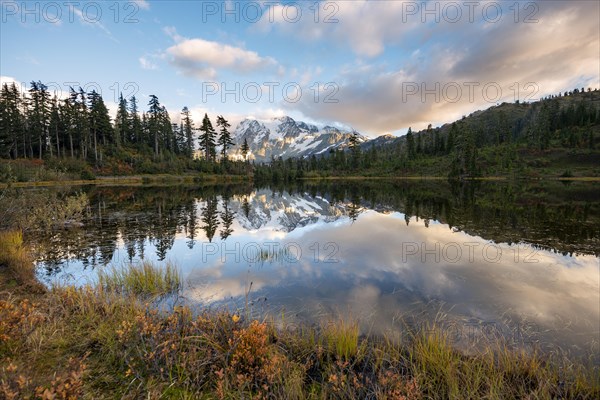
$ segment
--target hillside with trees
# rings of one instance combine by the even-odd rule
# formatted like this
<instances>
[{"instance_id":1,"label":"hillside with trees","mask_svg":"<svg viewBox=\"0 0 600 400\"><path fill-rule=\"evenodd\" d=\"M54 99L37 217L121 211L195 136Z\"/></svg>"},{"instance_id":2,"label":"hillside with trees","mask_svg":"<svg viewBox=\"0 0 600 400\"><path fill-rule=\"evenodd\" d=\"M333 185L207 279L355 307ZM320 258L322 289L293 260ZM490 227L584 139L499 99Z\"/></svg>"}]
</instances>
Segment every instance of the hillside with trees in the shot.
<instances>
[{"instance_id":1,"label":"hillside with trees","mask_svg":"<svg viewBox=\"0 0 600 400\"><path fill-rule=\"evenodd\" d=\"M101 94L72 88L65 99L52 97L46 85L39 81L33 81L25 94L14 85L4 84L0 93L0 160L0 180L45 180L39 176L31 177L28 168L49 181L66 174L73 179L93 179L96 175L171 174L203 174L252 175L259 181L290 181L303 178L338 176L431 176L465 179L492 177L525 178L554 177L600 177L600 91L582 88L550 96L534 103L504 103L471 114L449 124L434 128L430 125L425 129L416 132L411 129L403 137L383 136L365 142L356 132L349 138L347 147L340 147L321 154L297 158L273 158L270 162L248 164L250 150L247 140L236 144L230 123L222 116L217 116L214 125L207 113L197 127L187 107L182 108L178 124L173 122L168 111L156 95L150 95L147 103L133 96L127 99L120 95L116 117L112 120ZM235 147L239 148L235 158L230 153Z\"/></svg>"},{"instance_id":2,"label":"hillside with trees","mask_svg":"<svg viewBox=\"0 0 600 400\"><path fill-rule=\"evenodd\" d=\"M45 163L48 168L78 174L84 179L90 179L97 175L115 175L198 172L210 173L245 174L247 169L243 162L227 162L228 150L233 144L227 120L220 116L216 119L220 132L214 131L209 116L205 116L199 129L201 133L199 145L206 157L195 157L195 137L197 129L187 106L182 109L179 124L172 122L169 113L156 95L150 95L146 105L134 96L128 99L120 96L116 115L113 122L101 95L94 91L87 93L82 89L70 88L69 96L64 99L53 98L45 84L33 80L27 93L21 93L15 84L4 84L0 94L0 158L11 160L32 160L33 164ZM221 163L216 162L216 144L221 146ZM9 163L3 163L3 169L7 170Z\"/></svg>"},{"instance_id":3,"label":"hillside with trees","mask_svg":"<svg viewBox=\"0 0 600 400\"><path fill-rule=\"evenodd\" d=\"M483 111L477 111L452 123L436 128L429 125L426 129L416 132L409 128L407 134L398 138L387 135L363 143L351 142L348 151L333 151L320 157L314 156L303 159L274 160L270 165L264 165L257 168L255 175L261 179L292 180L299 177L348 176L434 176L461 179L490 177L527 178L550 177L600 177L600 91L582 88L548 97L533 103L503 103Z\"/></svg>"}]
</instances>

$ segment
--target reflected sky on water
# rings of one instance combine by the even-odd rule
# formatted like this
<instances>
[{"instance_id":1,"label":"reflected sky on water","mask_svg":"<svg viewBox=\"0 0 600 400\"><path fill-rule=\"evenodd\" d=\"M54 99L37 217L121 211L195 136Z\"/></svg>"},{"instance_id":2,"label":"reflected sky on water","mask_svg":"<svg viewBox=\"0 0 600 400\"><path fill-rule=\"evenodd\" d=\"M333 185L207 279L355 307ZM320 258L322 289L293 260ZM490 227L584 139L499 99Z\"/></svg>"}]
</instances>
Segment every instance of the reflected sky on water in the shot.
<instances>
[{"instance_id":1,"label":"reflected sky on water","mask_svg":"<svg viewBox=\"0 0 600 400\"><path fill-rule=\"evenodd\" d=\"M121 188L90 194L91 204L84 230L59 233L46 239L46 245L40 245L40 276L47 282L63 281L80 284L96 281L96 268L144 260L160 262L169 260L180 268L186 284L182 296L191 304L245 310L255 316L268 316L298 323L318 323L339 317L356 319L365 333L397 335L408 324L413 326L441 319L456 341L464 345L477 335L510 337L515 344L557 347L581 355L598 353L600 329L600 271L598 255L593 250L598 237L597 203L594 196L580 204L564 200L549 205L540 213L532 213L537 205L520 207L512 216L495 194L478 201L478 196L430 192L431 187L414 189L391 187L386 191L348 190L337 196L332 191L308 188L298 190L250 189L206 193L205 189L163 196L154 191ZM516 201L530 201L528 192L516 194ZM556 234L547 225L555 219ZM564 248L553 248L557 243L564 243Z\"/></svg>"}]
</instances>

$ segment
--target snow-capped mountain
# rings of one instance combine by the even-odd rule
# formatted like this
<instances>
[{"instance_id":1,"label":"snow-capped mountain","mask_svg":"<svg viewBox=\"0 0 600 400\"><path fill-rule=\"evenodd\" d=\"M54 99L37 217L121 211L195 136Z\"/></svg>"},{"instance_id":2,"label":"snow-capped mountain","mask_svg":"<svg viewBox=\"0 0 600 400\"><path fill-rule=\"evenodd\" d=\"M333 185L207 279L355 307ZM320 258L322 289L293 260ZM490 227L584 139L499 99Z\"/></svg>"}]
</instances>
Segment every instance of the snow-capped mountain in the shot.
<instances>
[{"instance_id":1,"label":"snow-capped mountain","mask_svg":"<svg viewBox=\"0 0 600 400\"><path fill-rule=\"evenodd\" d=\"M248 231L268 228L276 231L291 232L298 228L314 224L320 221L326 223L333 222L348 215L347 206L342 203L331 203L326 199L318 196L314 198L307 193L301 194L290 194L286 192L276 194L270 190L264 189L257 191L248 198L248 214L246 215L240 201L232 201L231 207L235 212L239 224Z\"/></svg>"},{"instance_id":2,"label":"snow-capped mountain","mask_svg":"<svg viewBox=\"0 0 600 400\"><path fill-rule=\"evenodd\" d=\"M320 128L314 125L292 119L286 116L273 119L267 122L262 122L252 119L245 119L239 124L234 132L234 140L237 144L234 151L238 151L243 142L247 140L251 153L250 158L259 162L268 161L273 157L279 158L303 157L322 154L331 150L347 148L350 137L354 131L342 131L334 127L328 126ZM367 142L367 138L359 134L360 141Z\"/></svg>"}]
</instances>

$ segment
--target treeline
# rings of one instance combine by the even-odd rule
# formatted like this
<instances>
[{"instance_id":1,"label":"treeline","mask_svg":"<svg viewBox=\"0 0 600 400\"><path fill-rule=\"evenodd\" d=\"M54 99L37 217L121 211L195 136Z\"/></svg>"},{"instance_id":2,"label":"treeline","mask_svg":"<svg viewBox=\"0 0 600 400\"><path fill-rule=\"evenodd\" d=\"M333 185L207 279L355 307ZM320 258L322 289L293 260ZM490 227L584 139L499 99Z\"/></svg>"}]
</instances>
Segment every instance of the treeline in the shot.
<instances>
[{"instance_id":1,"label":"treeline","mask_svg":"<svg viewBox=\"0 0 600 400\"><path fill-rule=\"evenodd\" d=\"M206 113L200 127L196 128L187 107L182 108L180 124L172 122L168 111L155 95L150 95L146 111L141 111L140 101L134 96L128 99L120 95L116 118L112 121L102 96L95 91L87 93L81 88L77 90L71 87L69 96L62 100L50 94L46 85L41 82L32 81L28 93L22 93L15 84L3 84L0 96L0 158L51 159L79 159L99 169L109 163L123 164L131 169L143 172L159 172L148 165L178 162L186 168L211 172L245 173L246 169L241 163L228 163L228 152L235 144L229 131L230 125L222 116L217 116L217 133ZM199 134L198 148L201 152L202 160L197 160L195 137L197 130ZM220 155L217 161L217 147Z\"/></svg>"},{"instance_id":2,"label":"treeline","mask_svg":"<svg viewBox=\"0 0 600 400\"><path fill-rule=\"evenodd\" d=\"M453 123L436 128L429 125L425 130L414 133L410 127L405 136L397 138L383 137L361 144L354 135L346 149L333 150L326 154L300 159L274 159L269 163L255 167L255 177L260 180L289 181L302 177L341 175L381 176L396 175L434 175L452 178L478 177L500 172L521 172L528 166L535 168L537 163L545 164L544 158L549 152L568 149L580 151L596 151L600 127L600 91L576 89L556 96L550 96L535 103L504 103L484 111L478 111Z\"/></svg>"},{"instance_id":3,"label":"treeline","mask_svg":"<svg viewBox=\"0 0 600 400\"><path fill-rule=\"evenodd\" d=\"M350 139L347 148L334 150L322 155L296 159L273 159L268 163L251 166L248 162L249 148L247 142L236 144L229 130L231 126L225 118L217 116L215 126L206 113L199 127L195 126L188 108L183 107L179 124L172 122L168 111L155 95L150 95L145 112L135 96L125 99L121 94L115 119L111 121L108 110L100 94L72 88L66 100L52 97L44 83L33 81L27 93L22 93L15 84L4 84L0 93L0 159L43 159L54 165L56 160L76 160L102 174L150 173L195 171L209 173L246 174L253 172L256 180L288 181L311 176L343 176L438 175L459 178L523 172L528 165L533 169L547 163L544 154L561 149L596 150L600 130L600 95L598 90L577 89L551 96L534 103L506 103L473 113L451 124L415 132L410 128L405 136L397 138L383 137L362 143L355 132ZM530 166L523 158L540 156ZM230 152L236 145L239 149L233 158Z\"/></svg>"},{"instance_id":4,"label":"treeline","mask_svg":"<svg viewBox=\"0 0 600 400\"><path fill-rule=\"evenodd\" d=\"M85 230L74 227L68 230L50 231L41 230L35 233L41 252L39 259L48 274L56 273L70 257L80 260L86 267L109 264L121 241L130 263L137 257L144 259L148 252L148 241L152 242L154 253L159 261L163 261L174 244L177 234L185 234L187 247L192 249L206 238L210 241L217 239L226 240L234 231L233 223L236 215L232 208L233 203L246 217L250 211L248 198L252 191L252 186L247 184L235 184L228 186L200 186L182 185L170 186L168 192L161 187L141 186L136 188L124 187L89 187L84 188L92 203L84 216ZM111 224L101 224L102 219L109 217ZM40 197L52 195L52 191L44 191ZM130 213L135 210L136 218L130 218ZM29 197L20 202L29 201ZM163 218L155 218L159 214Z\"/></svg>"},{"instance_id":5,"label":"treeline","mask_svg":"<svg viewBox=\"0 0 600 400\"><path fill-rule=\"evenodd\" d=\"M317 197L326 199L329 204L352 220L356 220L363 211L402 212L408 225L414 216L428 227L429 221L439 221L466 232L495 242L528 243L537 248L569 254L600 254L595 238L600 236L600 197L591 185L580 183L565 185L561 182L531 182L526 184L489 182L462 182L455 184L439 181L375 180L348 180L320 181L298 180L288 184L267 185L268 192L277 197L280 192L295 201L314 201ZM256 189L249 183L221 186L214 185L200 186L179 185L165 188L148 186L132 187L89 186L84 189L91 204L85 215L85 229L41 230L35 234L43 255L39 256L49 274L61 268L65 259L76 258L88 266L109 264L121 242L131 262L147 256L149 241L159 260L165 260L178 235L184 235L186 244L191 249L203 241L228 240L236 228L235 219L246 218L255 226L261 225L260 216L251 210L265 209L273 213L284 213L299 226L305 224L294 208L260 195L252 195ZM0 199L0 211L3 204L13 204L15 209L32 199ZM56 194L52 191L39 192L39 202L49 196L66 197L67 192ZM545 228L551 224L556 227L550 238ZM111 224L100 223L110 219ZM538 193L546 194L541 200ZM129 218L134 211L136 218Z\"/></svg>"}]
</instances>

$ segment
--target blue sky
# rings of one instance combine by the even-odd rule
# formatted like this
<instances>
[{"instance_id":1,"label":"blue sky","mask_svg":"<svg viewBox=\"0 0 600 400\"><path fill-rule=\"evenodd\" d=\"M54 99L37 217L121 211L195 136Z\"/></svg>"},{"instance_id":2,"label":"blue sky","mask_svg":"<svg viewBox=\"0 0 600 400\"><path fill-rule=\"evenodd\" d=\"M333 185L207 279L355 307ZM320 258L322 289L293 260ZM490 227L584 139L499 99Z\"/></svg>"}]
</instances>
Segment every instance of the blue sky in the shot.
<instances>
[{"instance_id":1,"label":"blue sky","mask_svg":"<svg viewBox=\"0 0 600 400\"><path fill-rule=\"evenodd\" d=\"M235 124L247 116L265 120L285 114L309 122L353 127L370 136L386 133L401 134L410 126L418 130L430 124L439 125L502 101L530 100L576 87L600 87L600 9L597 1L450 2L374 1L266 2L260 1L132 1L18 2L2 0L0 69L1 81L27 82L38 79L55 89L68 90L69 83L100 91L112 110L118 93L137 96L145 110L148 94L156 94L175 120L183 106L188 106L197 120L207 111L212 117L222 113Z\"/></svg>"}]
</instances>

